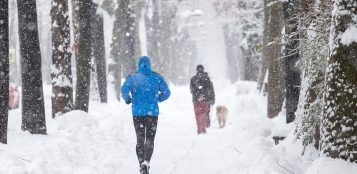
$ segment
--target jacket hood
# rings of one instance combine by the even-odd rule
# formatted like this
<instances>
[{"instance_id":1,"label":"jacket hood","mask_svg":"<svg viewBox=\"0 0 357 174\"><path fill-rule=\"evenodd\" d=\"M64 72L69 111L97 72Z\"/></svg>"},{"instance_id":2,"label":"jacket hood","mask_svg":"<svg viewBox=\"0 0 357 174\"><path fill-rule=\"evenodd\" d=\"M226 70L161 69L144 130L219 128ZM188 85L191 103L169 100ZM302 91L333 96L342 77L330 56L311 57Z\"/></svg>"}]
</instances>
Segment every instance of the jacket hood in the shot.
<instances>
[{"instance_id":1,"label":"jacket hood","mask_svg":"<svg viewBox=\"0 0 357 174\"><path fill-rule=\"evenodd\" d=\"M150 60L151 59L147 56L142 56L139 58L138 67L138 72L145 74L149 74L152 73L151 65Z\"/></svg>"}]
</instances>

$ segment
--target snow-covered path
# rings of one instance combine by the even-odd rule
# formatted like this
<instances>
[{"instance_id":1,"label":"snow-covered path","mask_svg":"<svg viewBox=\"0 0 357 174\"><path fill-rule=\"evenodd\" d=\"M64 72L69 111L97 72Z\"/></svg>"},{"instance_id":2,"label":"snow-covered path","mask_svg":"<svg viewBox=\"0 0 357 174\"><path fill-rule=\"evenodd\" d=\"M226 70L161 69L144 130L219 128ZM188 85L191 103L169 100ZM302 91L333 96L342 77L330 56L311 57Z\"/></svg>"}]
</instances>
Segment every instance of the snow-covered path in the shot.
<instances>
[{"instance_id":1,"label":"snow-covered path","mask_svg":"<svg viewBox=\"0 0 357 174\"><path fill-rule=\"evenodd\" d=\"M289 132L293 132L293 125L285 125L283 115L271 121L265 117L266 98L256 93L255 83L249 82L239 82L232 85L219 84L220 88L216 89L217 103L225 105L229 108L228 124L226 128L219 129L215 117L211 116L212 124L205 135L197 135L192 103L188 87L177 87L171 86L172 96L168 101L160 105L161 111L155 143L155 148L151 163L151 174L292 174L314 174L319 173L334 174L338 171L347 174L354 174L357 169L357 166L341 160L335 160L324 157L319 157L316 151L307 150L304 157L301 156L302 148L292 134L283 142L275 146L272 139L273 135L285 135ZM138 164L135 152L136 139L132 122L130 107L117 101L113 91L109 91L109 104L102 104L91 101L89 113L73 111L56 119L50 118L50 100L51 88L47 86L45 92L48 135L32 135L20 130L21 120L20 110L10 111L8 145L0 144L0 174L138 174ZM316 162L311 163L314 158Z\"/></svg>"},{"instance_id":2,"label":"snow-covered path","mask_svg":"<svg viewBox=\"0 0 357 174\"><path fill-rule=\"evenodd\" d=\"M215 117L210 117L213 121L206 135L197 135L192 103L188 87L171 87L172 97L166 102L161 105L161 112L155 144L155 148L151 163L151 174L158 174L290 174L303 174L310 164L312 160L300 157L301 149L292 136L278 146L274 145L271 136L280 134L281 130L288 131L292 126L283 127L283 119L268 120L265 116L266 99L255 92L255 83L247 82L240 82L233 85L228 85L217 90L217 99L216 104L226 105L229 109L228 126L219 130ZM132 122L130 107L116 101L114 95L110 95L109 104L91 103L89 114L78 111L74 111L55 119L50 119L50 88L46 88L45 95L46 99L48 135L32 135L20 130L21 117L20 110L10 111L9 130L9 140L8 145L0 144L0 174L95 174L138 174L138 164L135 152L136 139ZM326 160L320 160L314 170L319 170L326 164ZM343 162L335 163L331 164L347 165ZM317 172L312 170L311 174ZM109 94L114 94L112 90Z\"/></svg>"}]
</instances>

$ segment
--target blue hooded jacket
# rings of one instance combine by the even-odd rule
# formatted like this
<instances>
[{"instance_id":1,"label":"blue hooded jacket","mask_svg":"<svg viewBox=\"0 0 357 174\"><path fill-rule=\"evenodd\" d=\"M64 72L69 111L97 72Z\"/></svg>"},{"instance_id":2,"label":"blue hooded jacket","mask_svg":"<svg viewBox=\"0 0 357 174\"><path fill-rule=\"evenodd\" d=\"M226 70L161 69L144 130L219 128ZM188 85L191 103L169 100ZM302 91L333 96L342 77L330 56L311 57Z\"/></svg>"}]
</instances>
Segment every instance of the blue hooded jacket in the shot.
<instances>
[{"instance_id":1,"label":"blue hooded jacket","mask_svg":"<svg viewBox=\"0 0 357 174\"><path fill-rule=\"evenodd\" d=\"M123 85L121 91L122 97L126 103L130 103L132 100L132 112L133 116L159 116L159 111L158 102L162 102L169 98L170 94L171 94L166 82L163 77L159 74L151 70L150 60L148 56L143 56L139 58L138 67L138 71L128 76Z\"/></svg>"}]
</instances>

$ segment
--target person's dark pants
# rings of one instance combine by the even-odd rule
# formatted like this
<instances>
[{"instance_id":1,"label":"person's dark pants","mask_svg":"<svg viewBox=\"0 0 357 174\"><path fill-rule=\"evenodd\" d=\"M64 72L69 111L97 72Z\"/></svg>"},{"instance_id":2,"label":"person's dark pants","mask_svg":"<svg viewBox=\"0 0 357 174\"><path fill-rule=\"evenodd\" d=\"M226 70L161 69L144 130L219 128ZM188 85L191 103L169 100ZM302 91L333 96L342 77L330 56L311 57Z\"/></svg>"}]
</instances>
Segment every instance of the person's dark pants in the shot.
<instances>
[{"instance_id":1,"label":"person's dark pants","mask_svg":"<svg viewBox=\"0 0 357 174\"><path fill-rule=\"evenodd\" d=\"M197 125L197 134L206 133L206 127L208 116L208 110L209 104L204 102L196 102L198 103L194 103L194 108L195 114Z\"/></svg>"},{"instance_id":2,"label":"person's dark pants","mask_svg":"<svg viewBox=\"0 0 357 174\"><path fill-rule=\"evenodd\" d=\"M150 162L151 157L153 153L154 147L154 140L156 132L157 127L158 117L154 116L134 116L133 119L135 129L137 138L136 151L140 166L144 161L146 161Z\"/></svg>"}]
</instances>

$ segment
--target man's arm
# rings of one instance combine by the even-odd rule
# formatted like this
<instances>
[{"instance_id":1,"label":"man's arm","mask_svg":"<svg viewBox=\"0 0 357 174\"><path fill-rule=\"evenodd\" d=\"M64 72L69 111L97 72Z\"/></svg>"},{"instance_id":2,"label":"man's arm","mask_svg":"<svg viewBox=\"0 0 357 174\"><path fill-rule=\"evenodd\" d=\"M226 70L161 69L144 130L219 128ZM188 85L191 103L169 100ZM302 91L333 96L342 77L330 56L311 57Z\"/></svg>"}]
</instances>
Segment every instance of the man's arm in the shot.
<instances>
[{"instance_id":1,"label":"man's arm","mask_svg":"<svg viewBox=\"0 0 357 174\"><path fill-rule=\"evenodd\" d=\"M215 101L215 94L213 84L210 80L210 92L211 100L211 104L214 105Z\"/></svg>"},{"instance_id":2,"label":"man's arm","mask_svg":"<svg viewBox=\"0 0 357 174\"><path fill-rule=\"evenodd\" d=\"M159 93L160 91L159 95L158 100L160 102L162 102L166 100L170 97L171 93L166 82L163 77L160 77L159 88Z\"/></svg>"},{"instance_id":3,"label":"man's arm","mask_svg":"<svg viewBox=\"0 0 357 174\"><path fill-rule=\"evenodd\" d=\"M195 80L194 76L192 79L191 77L190 84L190 90L192 95L197 95L197 91L196 93L197 89L197 86L194 81L195 81Z\"/></svg>"}]
</instances>

